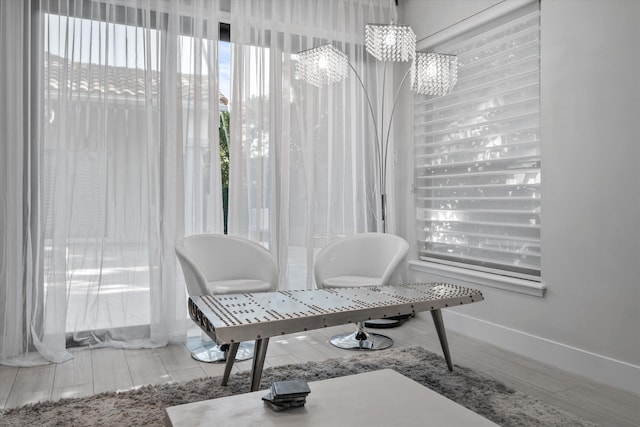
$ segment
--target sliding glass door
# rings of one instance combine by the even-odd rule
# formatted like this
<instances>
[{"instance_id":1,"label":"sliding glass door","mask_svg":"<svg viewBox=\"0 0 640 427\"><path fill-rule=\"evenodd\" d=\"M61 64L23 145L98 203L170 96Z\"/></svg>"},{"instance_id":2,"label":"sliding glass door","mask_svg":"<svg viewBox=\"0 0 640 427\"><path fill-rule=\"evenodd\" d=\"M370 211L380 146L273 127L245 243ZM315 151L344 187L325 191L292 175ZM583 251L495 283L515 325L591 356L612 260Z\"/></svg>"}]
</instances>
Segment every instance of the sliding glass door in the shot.
<instances>
[{"instance_id":1,"label":"sliding glass door","mask_svg":"<svg viewBox=\"0 0 640 427\"><path fill-rule=\"evenodd\" d=\"M221 96L218 89L218 22L193 17L203 15L181 3L186 9L159 11L107 3L54 1L43 4L43 119L40 166L42 186L43 270L45 297L45 315L50 334L64 334L68 345L113 345L125 347L159 345L185 333L186 305L182 275L175 262L173 247L179 236L201 232L223 232L223 215L219 117ZM195 5L207 9L207 3Z\"/></svg>"}]
</instances>

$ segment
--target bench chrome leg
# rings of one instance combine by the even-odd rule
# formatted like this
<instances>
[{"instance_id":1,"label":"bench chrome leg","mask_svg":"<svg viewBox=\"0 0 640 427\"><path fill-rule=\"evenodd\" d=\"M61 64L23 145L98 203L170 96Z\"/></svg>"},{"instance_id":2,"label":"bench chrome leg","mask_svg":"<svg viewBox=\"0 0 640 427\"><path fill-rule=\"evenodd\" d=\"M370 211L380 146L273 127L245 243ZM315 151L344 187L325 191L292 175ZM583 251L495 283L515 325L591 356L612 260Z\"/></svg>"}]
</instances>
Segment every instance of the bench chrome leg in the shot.
<instances>
[{"instance_id":1,"label":"bench chrome leg","mask_svg":"<svg viewBox=\"0 0 640 427\"><path fill-rule=\"evenodd\" d=\"M266 354L268 346L269 338L264 338L255 340L255 349L252 367L251 384L250 391L256 391L259 389L264 363L266 358Z\"/></svg>"},{"instance_id":2,"label":"bench chrome leg","mask_svg":"<svg viewBox=\"0 0 640 427\"><path fill-rule=\"evenodd\" d=\"M440 341L443 352L449 371L453 371L453 366L451 358L444 325L441 311L439 309L435 310L431 310L431 313L436 330Z\"/></svg>"},{"instance_id":3,"label":"bench chrome leg","mask_svg":"<svg viewBox=\"0 0 640 427\"><path fill-rule=\"evenodd\" d=\"M240 345L240 343L231 343L228 350L226 362L221 385L227 385L228 381L235 359L237 353Z\"/></svg>"}]
</instances>

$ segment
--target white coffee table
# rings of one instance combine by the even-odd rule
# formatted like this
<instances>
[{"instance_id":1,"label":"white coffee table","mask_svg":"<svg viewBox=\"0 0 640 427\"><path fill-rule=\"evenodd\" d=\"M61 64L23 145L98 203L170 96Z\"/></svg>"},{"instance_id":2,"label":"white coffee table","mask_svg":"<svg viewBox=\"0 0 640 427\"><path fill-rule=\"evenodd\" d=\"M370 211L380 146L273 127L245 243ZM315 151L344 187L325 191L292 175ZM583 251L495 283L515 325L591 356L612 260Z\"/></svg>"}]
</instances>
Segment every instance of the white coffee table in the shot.
<instances>
[{"instance_id":1,"label":"white coffee table","mask_svg":"<svg viewBox=\"0 0 640 427\"><path fill-rule=\"evenodd\" d=\"M471 427L496 426L498 425L408 378L389 369L308 383L311 390L304 407L276 413L268 408L261 399L265 390L166 408L166 426L262 426L331 426L382 426L411 427L426 425L434 427L442 426Z\"/></svg>"}]
</instances>

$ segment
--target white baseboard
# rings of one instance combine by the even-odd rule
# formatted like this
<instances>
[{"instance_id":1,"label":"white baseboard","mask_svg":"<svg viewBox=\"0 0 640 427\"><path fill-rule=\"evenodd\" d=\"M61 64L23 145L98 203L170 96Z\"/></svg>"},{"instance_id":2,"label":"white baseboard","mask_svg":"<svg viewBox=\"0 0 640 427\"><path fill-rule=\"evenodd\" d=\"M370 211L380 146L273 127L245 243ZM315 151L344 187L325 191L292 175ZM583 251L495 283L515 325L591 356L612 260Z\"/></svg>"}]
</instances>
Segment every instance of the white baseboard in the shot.
<instances>
[{"instance_id":1,"label":"white baseboard","mask_svg":"<svg viewBox=\"0 0 640 427\"><path fill-rule=\"evenodd\" d=\"M487 342L496 346L558 368L622 390L640 394L640 367L553 341L472 317L450 310L442 310L446 329Z\"/></svg>"}]
</instances>

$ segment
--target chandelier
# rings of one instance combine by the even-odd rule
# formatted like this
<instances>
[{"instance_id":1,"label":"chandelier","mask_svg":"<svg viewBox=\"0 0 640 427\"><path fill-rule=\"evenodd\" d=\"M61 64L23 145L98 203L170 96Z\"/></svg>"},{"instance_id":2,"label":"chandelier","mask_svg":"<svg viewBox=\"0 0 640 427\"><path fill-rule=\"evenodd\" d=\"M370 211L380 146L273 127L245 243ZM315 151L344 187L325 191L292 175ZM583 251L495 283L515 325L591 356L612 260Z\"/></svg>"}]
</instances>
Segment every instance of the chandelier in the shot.
<instances>
[{"instance_id":1,"label":"chandelier","mask_svg":"<svg viewBox=\"0 0 640 427\"><path fill-rule=\"evenodd\" d=\"M439 54L431 52L427 53L421 52L417 52L412 66L410 70L411 74L411 89L418 94L441 96L450 94L457 80L457 59L456 55Z\"/></svg>"},{"instance_id":2,"label":"chandelier","mask_svg":"<svg viewBox=\"0 0 640 427\"><path fill-rule=\"evenodd\" d=\"M388 149L391 126L400 90L409 75L411 80L410 89L419 94L437 96L447 95L451 92L457 81L457 56L428 52L416 52L416 36L409 25L397 25L392 22L388 24L366 24L365 29L365 47L367 52L378 60L384 62L385 70L387 62L413 62L404 75L396 91L388 121L384 120L384 108L378 121L368 93L359 74L349 61L346 54L331 44L325 44L298 53L296 67L296 77L318 87L338 82L347 77L349 68L354 72L364 92L373 120L377 163L376 170L380 194L381 231L386 232L386 182ZM383 76L382 85L382 102L384 103L384 86L385 82ZM383 126L378 130L378 122Z\"/></svg>"},{"instance_id":3,"label":"chandelier","mask_svg":"<svg viewBox=\"0 0 640 427\"><path fill-rule=\"evenodd\" d=\"M410 26L406 25L396 25L392 24L367 24L365 27L365 46L367 51L378 60L385 61L409 61L415 57L416 36Z\"/></svg>"},{"instance_id":4,"label":"chandelier","mask_svg":"<svg viewBox=\"0 0 640 427\"><path fill-rule=\"evenodd\" d=\"M298 53L298 60L296 68L296 77L304 80L318 87L337 82L347 77L348 74L349 62L346 54L330 44L326 44Z\"/></svg>"}]
</instances>

